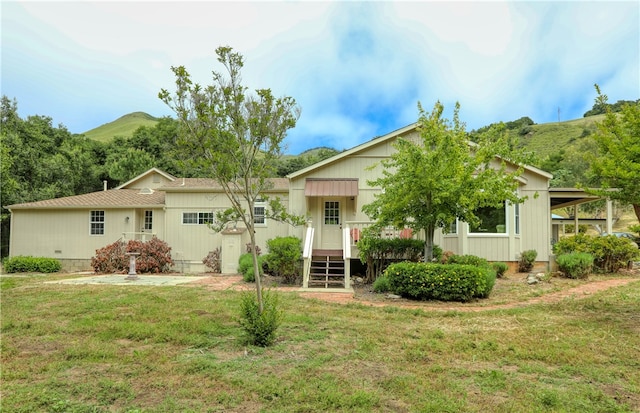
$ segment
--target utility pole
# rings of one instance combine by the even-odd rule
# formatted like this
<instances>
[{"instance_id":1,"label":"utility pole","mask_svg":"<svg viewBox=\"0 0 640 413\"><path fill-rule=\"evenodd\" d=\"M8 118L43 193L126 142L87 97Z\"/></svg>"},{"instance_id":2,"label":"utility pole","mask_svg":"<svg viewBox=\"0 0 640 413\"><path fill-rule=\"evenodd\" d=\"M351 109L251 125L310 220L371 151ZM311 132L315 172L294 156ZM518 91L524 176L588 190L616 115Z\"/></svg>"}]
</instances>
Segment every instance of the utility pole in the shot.
<instances>
[{"instance_id":1,"label":"utility pole","mask_svg":"<svg viewBox=\"0 0 640 413\"><path fill-rule=\"evenodd\" d=\"M561 111L559 106L558 108L558 112L557 110L558 116L558 123L560 123L560 113Z\"/></svg>"}]
</instances>

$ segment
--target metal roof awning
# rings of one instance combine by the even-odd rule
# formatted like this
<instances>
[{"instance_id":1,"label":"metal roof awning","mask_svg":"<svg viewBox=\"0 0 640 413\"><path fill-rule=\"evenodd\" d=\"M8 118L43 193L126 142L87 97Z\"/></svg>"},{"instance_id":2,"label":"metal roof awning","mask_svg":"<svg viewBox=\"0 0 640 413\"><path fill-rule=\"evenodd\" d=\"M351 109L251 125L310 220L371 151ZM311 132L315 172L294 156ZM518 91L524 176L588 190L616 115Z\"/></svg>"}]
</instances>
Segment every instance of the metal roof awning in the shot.
<instances>
[{"instance_id":1,"label":"metal roof awning","mask_svg":"<svg viewBox=\"0 0 640 413\"><path fill-rule=\"evenodd\" d=\"M575 188L549 188L550 206L551 210L562 208L595 201L603 198L601 197L587 193L583 190Z\"/></svg>"},{"instance_id":2,"label":"metal roof awning","mask_svg":"<svg viewBox=\"0 0 640 413\"><path fill-rule=\"evenodd\" d=\"M309 197L332 196L339 196L354 197L358 195L358 178L352 178L327 179L311 178L307 178L305 182L305 196Z\"/></svg>"}]
</instances>

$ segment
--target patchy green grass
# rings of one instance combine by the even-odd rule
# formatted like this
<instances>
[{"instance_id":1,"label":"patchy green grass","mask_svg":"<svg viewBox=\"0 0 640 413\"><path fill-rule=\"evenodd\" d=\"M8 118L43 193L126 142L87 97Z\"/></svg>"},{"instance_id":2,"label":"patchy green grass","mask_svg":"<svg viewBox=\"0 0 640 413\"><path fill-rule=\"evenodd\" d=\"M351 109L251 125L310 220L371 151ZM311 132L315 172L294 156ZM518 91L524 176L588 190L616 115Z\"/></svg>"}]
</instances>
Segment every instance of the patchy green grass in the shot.
<instances>
[{"instance_id":1,"label":"patchy green grass","mask_svg":"<svg viewBox=\"0 0 640 413\"><path fill-rule=\"evenodd\" d=\"M210 291L196 286L150 287L42 284L45 277L2 278L2 410L14 412L166 412L170 411L193 412L307 412L326 411L349 412L515 412L630 412L640 410L640 281L584 298L509 310L472 312L408 310L395 307L377 308L357 304L341 305L300 298L294 293L280 293L285 316L275 346L265 349L246 346L238 321L240 292Z\"/></svg>"}]
</instances>

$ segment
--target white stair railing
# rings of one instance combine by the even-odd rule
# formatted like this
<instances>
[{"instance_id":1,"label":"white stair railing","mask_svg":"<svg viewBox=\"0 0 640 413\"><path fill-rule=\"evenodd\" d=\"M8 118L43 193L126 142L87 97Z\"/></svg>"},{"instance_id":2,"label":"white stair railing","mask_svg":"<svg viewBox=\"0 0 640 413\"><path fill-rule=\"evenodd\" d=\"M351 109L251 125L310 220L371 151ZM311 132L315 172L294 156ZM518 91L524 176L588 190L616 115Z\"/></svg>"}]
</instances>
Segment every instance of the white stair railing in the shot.
<instances>
[{"instance_id":1,"label":"white stair railing","mask_svg":"<svg viewBox=\"0 0 640 413\"><path fill-rule=\"evenodd\" d=\"M304 243L303 252L303 288L308 288L310 273L311 263L313 251L313 240L315 229L311 226L311 222L306 229L305 239Z\"/></svg>"}]
</instances>

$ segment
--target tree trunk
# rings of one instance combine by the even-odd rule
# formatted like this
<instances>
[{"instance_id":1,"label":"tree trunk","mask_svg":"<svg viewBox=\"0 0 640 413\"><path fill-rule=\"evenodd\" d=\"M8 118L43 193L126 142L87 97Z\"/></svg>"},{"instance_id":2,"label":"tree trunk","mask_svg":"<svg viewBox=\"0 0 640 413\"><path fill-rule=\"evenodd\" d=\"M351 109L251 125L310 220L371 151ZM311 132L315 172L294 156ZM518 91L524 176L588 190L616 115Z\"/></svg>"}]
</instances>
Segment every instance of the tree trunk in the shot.
<instances>
[{"instance_id":1,"label":"tree trunk","mask_svg":"<svg viewBox=\"0 0 640 413\"><path fill-rule=\"evenodd\" d=\"M424 258L424 262L431 262L433 259L433 243L434 237L435 227L431 227L429 228L425 228L425 245Z\"/></svg>"},{"instance_id":2,"label":"tree trunk","mask_svg":"<svg viewBox=\"0 0 640 413\"><path fill-rule=\"evenodd\" d=\"M639 222L640 222L640 204L632 204L635 214Z\"/></svg>"},{"instance_id":3,"label":"tree trunk","mask_svg":"<svg viewBox=\"0 0 640 413\"><path fill-rule=\"evenodd\" d=\"M262 294L262 289L259 264L255 239L255 232L250 228L250 237L252 253L255 279L257 299L259 308L259 313L262 314L264 307L263 299Z\"/></svg>"}]
</instances>

